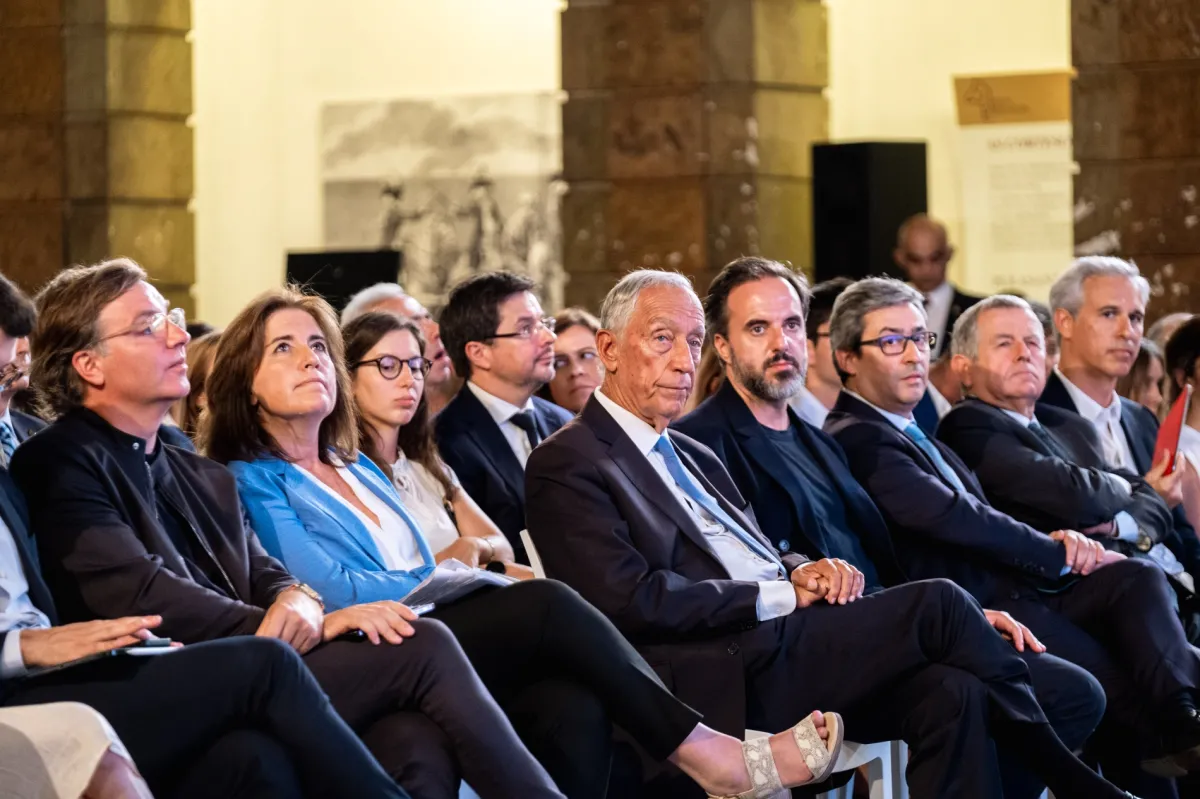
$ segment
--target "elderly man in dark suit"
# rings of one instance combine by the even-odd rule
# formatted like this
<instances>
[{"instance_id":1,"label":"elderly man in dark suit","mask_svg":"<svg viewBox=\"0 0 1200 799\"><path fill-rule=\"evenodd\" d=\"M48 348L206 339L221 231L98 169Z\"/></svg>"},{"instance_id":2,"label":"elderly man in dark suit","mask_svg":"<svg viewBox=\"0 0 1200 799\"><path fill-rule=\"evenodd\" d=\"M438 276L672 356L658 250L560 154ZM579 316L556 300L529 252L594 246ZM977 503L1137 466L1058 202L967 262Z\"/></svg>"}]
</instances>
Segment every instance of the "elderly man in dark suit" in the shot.
<instances>
[{"instance_id":1,"label":"elderly man in dark suit","mask_svg":"<svg viewBox=\"0 0 1200 799\"><path fill-rule=\"evenodd\" d=\"M802 340L807 289L801 276L777 262L751 257L732 262L713 281L705 300L706 324L725 367L727 378L719 391L672 426L712 448L751 507L762 529L782 551L795 550L813 558L842 558L863 573L868 593L911 580L898 559L887 525L867 493L855 479L839 446L826 434L801 420L788 403L803 380L807 353ZM1099 722L1104 710L1103 688L1085 670L1047 653L1027 629L1005 612L985 610L988 620L1017 647L1028 665L1039 702L1064 743L1073 749L1081 747ZM1004 768L1006 798L1035 797L1045 788L1018 769Z\"/></svg>"},{"instance_id":2,"label":"elderly man in dark suit","mask_svg":"<svg viewBox=\"0 0 1200 799\"><path fill-rule=\"evenodd\" d=\"M731 733L803 715L818 705L844 714L848 736L864 741L904 738L913 750L907 777L914 796L1001 797L995 746L1013 753L1060 796L1123 796L1073 757L1052 730L1033 695L1025 665L964 592L944 579L906 585L864 596L865 576L842 560L810 560L794 552L780 553L759 530L752 512L711 450L666 426L681 414L691 389L705 331L701 306L687 279L671 272L635 271L621 280L605 300L597 345L607 375L581 414L533 452L526 475L529 529L549 574L570 584L612 619L681 698L706 714L713 726Z\"/></svg>"},{"instance_id":3,"label":"elderly man in dark suit","mask_svg":"<svg viewBox=\"0 0 1200 799\"><path fill-rule=\"evenodd\" d=\"M911 422L911 410L919 397L928 360L928 338L918 294L896 281L870 278L843 295L833 317L834 344L841 370L847 374L847 390L828 422L828 430L842 444L854 472L888 520L906 568L922 576L952 574L991 607L1007 611L1034 631L1053 653L1088 669L1104 686L1109 700L1106 718L1116 726L1110 737L1123 741L1124 753L1134 753L1162 732L1167 734L1165 769L1189 758L1198 727L1191 706L1187 644L1148 625L1130 624L1132 619L1169 611L1171 595L1159 571L1109 551L1078 532L1054 527L1046 534L989 506L982 488L964 462L946 445L928 440ZM1130 685L1137 680L1151 681L1145 670L1127 666L1121 653L1136 649L1149 662L1180 655L1183 667L1154 671L1160 685L1161 706L1150 706ZM997 345L1023 351L1033 347L1023 336L997 339ZM1045 380L1040 360L1021 369L1021 380ZM1042 329L1026 306L1020 311L1033 330L1028 336L1040 346ZM1120 634L1124 645L1110 649L1100 642ZM960 319L960 329L973 322L978 311L971 309ZM948 413L943 426L975 401L970 400ZM1134 763L1133 772L1117 771L1127 782L1141 779ZM975 307L984 309L999 301L992 297ZM1163 673L1178 670L1174 685Z\"/></svg>"},{"instance_id":4,"label":"elderly man in dark suit","mask_svg":"<svg viewBox=\"0 0 1200 799\"><path fill-rule=\"evenodd\" d=\"M533 448L572 418L568 412L534 394L554 377L554 318L545 316L533 290L535 286L528 278L505 272L489 272L463 281L451 293L440 320L442 341L458 375L466 379L466 384L435 420L438 448L466 491L511 542L517 562L529 564L519 533L525 528L525 465Z\"/></svg>"}]
</instances>

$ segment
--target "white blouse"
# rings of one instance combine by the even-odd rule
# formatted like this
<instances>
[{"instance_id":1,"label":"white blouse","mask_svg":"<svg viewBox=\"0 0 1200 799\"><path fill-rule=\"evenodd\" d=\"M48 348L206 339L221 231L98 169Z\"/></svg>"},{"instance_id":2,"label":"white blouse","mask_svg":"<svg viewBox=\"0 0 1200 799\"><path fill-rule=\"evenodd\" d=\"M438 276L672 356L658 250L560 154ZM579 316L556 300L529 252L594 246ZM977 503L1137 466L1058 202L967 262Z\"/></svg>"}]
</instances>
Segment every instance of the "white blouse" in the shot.
<instances>
[{"instance_id":1,"label":"white blouse","mask_svg":"<svg viewBox=\"0 0 1200 799\"><path fill-rule=\"evenodd\" d=\"M1200 432L1185 424L1182 428L1179 443L1179 453L1184 455L1189 458L1193 467L1200 469Z\"/></svg>"},{"instance_id":2,"label":"white blouse","mask_svg":"<svg viewBox=\"0 0 1200 799\"><path fill-rule=\"evenodd\" d=\"M446 498L443 486L424 465L410 461L402 451L392 469L393 483L400 495L404 506L418 524L432 553L437 554L455 542L461 536L445 506ZM447 473L452 484L458 488L460 484L452 469L446 465Z\"/></svg>"},{"instance_id":3,"label":"white blouse","mask_svg":"<svg viewBox=\"0 0 1200 799\"><path fill-rule=\"evenodd\" d=\"M367 529L378 549L388 570L410 571L426 565L422 557L415 534L398 514L344 466L337 465L337 472L352 490L359 501L379 519L378 524L314 475L301 467L296 466L332 497L355 514Z\"/></svg>"}]
</instances>

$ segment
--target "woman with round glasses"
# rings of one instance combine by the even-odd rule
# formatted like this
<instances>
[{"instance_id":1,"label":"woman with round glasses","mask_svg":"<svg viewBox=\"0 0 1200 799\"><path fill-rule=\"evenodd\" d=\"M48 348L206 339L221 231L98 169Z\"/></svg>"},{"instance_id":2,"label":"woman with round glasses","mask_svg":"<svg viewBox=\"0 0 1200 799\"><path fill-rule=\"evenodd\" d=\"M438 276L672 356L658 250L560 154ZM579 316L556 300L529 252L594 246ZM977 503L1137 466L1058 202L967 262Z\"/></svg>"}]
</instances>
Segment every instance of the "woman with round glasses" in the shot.
<instances>
[{"instance_id":1,"label":"woman with round glasses","mask_svg":"<svg viewBox=\"0 0 1200 799\"><path fill-rule=\"evenodd\" d=\"M432 363L424 357L425 342L418 326L391 313L372 312L357 318L344 327L343 334L356 404L361 451L390 478L405 505L419 524L437 562L452 558L469 565L483 567L522 579L533 577L532 569L514 562L513 548L504 535L462 488L453 471L441 459L434 440L424 381Z\"/></svg>"},{"instance_id":2,"label":"woman with round glasses","mask_svg":"<svg viewBox=\"0 0 1200 799\"><path fill-rule=\"evenodd\" d=\"M421 526L377 465L359 455L359 439L343 342L332 307L320 299L282 288L262 295L239 314L223 333L210 385L201 441L209 456L228 465L236 479L245 514L264 547L320 596L329 611L368 601L403 601L434 570L436 561ZM699 714L677 699L609 620L564 584L539 578L483 590L435 608L427 617L448 627L477 673L561 792L572 799L606 797L612 754L612 725L619 725L650 757L671 762L713 796L757 796L748 763L767 748L776 753L782 783L790 787L825 780L837 759L841 725L837 714L812 713L793 728L743 749L741 740L702 725ZM426 368L419 350L356 358L360 372L393 372L399 381ZM473 731L469 720L453 719L441 727L456 754ZM389 400L394 407L416 406L421 399L414 385ZM522 764L523 750L504 755ZM523 792L493 793L493 797L524 796Z\"/></svg>"}]
</instances>

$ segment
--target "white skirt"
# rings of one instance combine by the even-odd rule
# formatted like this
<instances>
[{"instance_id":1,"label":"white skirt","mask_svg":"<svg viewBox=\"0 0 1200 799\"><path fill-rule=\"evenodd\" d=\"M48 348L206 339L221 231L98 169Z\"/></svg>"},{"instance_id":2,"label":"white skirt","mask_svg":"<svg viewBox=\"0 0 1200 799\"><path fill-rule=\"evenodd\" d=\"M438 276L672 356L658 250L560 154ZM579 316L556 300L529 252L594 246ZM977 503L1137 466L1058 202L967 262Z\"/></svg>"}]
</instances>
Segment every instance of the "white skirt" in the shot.
<instances>
[{"instance_id":1,"label":"white skirt","mask_svg":"<svg viewBox=\"0 0 1200 799\"><path fill-rule=\"evenodd\" d=\"M130 756L105 718L90 707L79 703L58 703L0 708L0 799L78 799L86 789L103 755L110 750L132 762Z\"/></svg>"}]
</instances>

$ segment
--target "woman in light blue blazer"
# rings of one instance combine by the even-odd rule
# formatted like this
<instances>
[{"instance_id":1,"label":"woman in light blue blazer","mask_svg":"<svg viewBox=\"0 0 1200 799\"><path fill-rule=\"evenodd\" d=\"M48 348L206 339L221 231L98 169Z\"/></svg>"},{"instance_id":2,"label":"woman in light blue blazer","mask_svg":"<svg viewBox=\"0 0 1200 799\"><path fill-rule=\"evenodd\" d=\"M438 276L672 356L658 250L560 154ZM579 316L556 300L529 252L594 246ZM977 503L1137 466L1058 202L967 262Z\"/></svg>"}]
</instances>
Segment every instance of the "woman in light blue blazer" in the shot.
<instances>
[{"instance_id":1,"label":"woman in light blue blazer","mask_svg":"<svg viewBox=\"0 0 1200 799\"><path fill-rule=\"evenodd\" d=\"M376 600L403 600L436 565L421 530L380 469L358 454L358 433L341 338L332 309L322 300L283 288L261 296L225 330L208 389L208 415L201 443L209 456L228 464L237 477L243 506L259 539L291 572L321 593L329 608ZM506 711L519 703L523 712L509 717L560 788L569 797L604 797L611 755L611 722L621 725L650 755L673 762L712 796L757 796L750 763L774 762L770 741L790 752L777 766L783 785L794 786L822 779L832 769L842 737L837 715L814 713L790 730L745 747L739 739L704 726L696 712L675 698L641 657L607 619L566 586L552 580L531 580L473 594L429 614L449 627L488 688ZM397 402L420 403L427 363L419 330L407 323L350 368L381 368L377 359L386 355L400 362ZM497 318L491 330L515 328L522 319Z\"/></svg>"}]
</instances>

